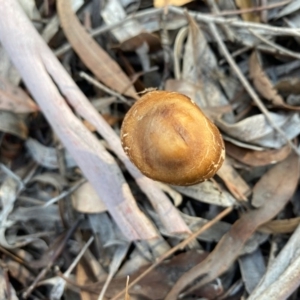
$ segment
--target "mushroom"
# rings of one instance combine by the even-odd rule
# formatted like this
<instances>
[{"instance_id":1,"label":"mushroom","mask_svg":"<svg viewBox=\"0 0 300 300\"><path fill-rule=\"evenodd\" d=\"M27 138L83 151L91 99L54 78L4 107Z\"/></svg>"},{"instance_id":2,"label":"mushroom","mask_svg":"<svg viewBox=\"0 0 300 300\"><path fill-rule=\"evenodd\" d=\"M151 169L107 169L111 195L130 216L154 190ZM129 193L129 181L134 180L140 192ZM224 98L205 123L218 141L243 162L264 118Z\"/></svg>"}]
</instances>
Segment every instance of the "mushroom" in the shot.
<instances>
[{"instance_id":1,"label":"mushroom","mask_svg":"<svg viewBox=\"0 0 300 300\"><path fill-rule=\"evenodd\" d=\"M195 184L206 180L214 176L223 163L225 155L224 145L222 137L216 126L209 120L195 103L191 99L184 95L176 92L160 91L151 91L140 98L131 108L126 115L123 122L121 130L121 140L123 148L129 158L143 174L155 180L170 184L186 186Z\"/></svg>"}]
</instances>

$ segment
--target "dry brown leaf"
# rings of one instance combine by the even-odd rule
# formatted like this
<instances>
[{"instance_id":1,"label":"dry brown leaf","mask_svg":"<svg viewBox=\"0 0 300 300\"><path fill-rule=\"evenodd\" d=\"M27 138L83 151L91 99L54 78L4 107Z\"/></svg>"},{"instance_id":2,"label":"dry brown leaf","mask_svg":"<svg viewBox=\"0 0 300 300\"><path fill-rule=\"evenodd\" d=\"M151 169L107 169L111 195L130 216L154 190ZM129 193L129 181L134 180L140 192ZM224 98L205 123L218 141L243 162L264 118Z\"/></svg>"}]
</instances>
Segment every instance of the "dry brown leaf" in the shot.
<instances>
[{"instance_id":1,"label":"dry brown leaf","mask_svg":"<svg viewBox=\"0 0 300 300\"><path fill-rule=\"evenodd\" d=\"M260 22L260 17L258 13L256 12L248 12L250 13L245 13L241 15L244 21L256 22ZM247 9L252 8L254 7L253 3L255 3L251 0L235 0L237 6L241 9Z\"/></svg>"},{"instance_id":2,"label":"dry brown leaf","mask_svg":"<svg viewBox=\"0 0 300 300\"><path fill-rule=\"evenodd\" d=\"M240 147L237 146L229 142L225 142L226 149L226 153L237 160L247 165L255 167L261 166L265 166L267 165L276 163L285 159L289 154L291 150L288 144L280 149L261 151L257 151Z\"/></svg>"},{"instance_id":3,"label":"dry brown leaf","mask_svg":"<svg viewBox=\"0 0 300 300\"><path fill-rule=\"evenodd\" d=\"M299 161L296 154L292 153L288 158L283 161L279 163L267 172L258 182L253 188L252 205L256 207L264 207L269 204L270 209L277 205L283 199L289 200L292 195L293 195L299 175Z\"/></svg>"},{"instance_id":4,"label":"dry brown leaf","mask_svg":"<svg viewBox=\"0 0 300 300\"><path fill-rule=\"evenodd\" d=\"M252 204L261 207L257 211L259 212L264 210L264 208L268 207L270 211L275 209L282 204L279 204L283 201L287 202L293 194L298 181L299 175L299 162L298 158L296 154L292 153L288 158L281 162L276 165L265 174L258 182L254 187L253 190ZM262 223L265 223L269 220L267 220ZM268 212L265 213L268 215Z\"/></svg>"},{"instance_id":5,"label":"dry brown leaf","mask_svg":"<svg viewBox=\"0 0 300 300\"><path fill-rule=\"evenodd\" d=\"M131 97L137 99L138 97L129 79L119 66L93 39L85 30L76 17L72 10L70 0L59 0L57 3L58 12L61 23L61 25L68 40L78 55L84 63L93 73L97 78L109 87L120 93Z\"/></svg>"},{"instance_id":6,"label":"dry brown leaf","mask_svg":"<svg viewBox=\"0 0 300 300\"><path fill-rule=\"evenodd\" d=\"M253 69L260 68L261 72L257 70L257 74L262 74L257 76L259 82L260 75L263 79L264 78L258 88L255 84L254 80L254 84L257 89L266 99L271 100L273 105L287 110L298 111L300 110L300 106L296 104L292 105L289 103L287 104L288 100L288 96L286 99L287 101L284 101L281 96L279 96L278 92L284 96L299 95L300 93L300 84L299 86L300 81L298 77L290 75L286 77L279 79L273 87L271 82L264 71L262 70L259 61L259 56L257 56L258 61L257 62L258 66ZM265 91L266 93L270 88L274 90L269 92L274 94L275 100L267 98L259 89L260 87L262 90L266 89ZM250 77L251 75L251 68L250 69ZM253 60L256 65L255 58L254 60ZM266 84L266 86L263 85ZM251 66L251 61L250 65Z\"/></svg>"},{"instance_id":7,"label":"dry brown leaf","mask_svg":"<svg viewBox=\"0 0 300 300\"><path fill-rule=\"evenodd\" d=\"M273 220L266 223L259 227L259 231L271 234L283 234L290 233L294 232L294 231L300 223L300 217L295 217L295 218L279 220Z\"/></svg>"},{"instance_id":8,"label":"dry brown leaf","mask_svg":"<svg viewBox=\"0 0 300 300\"><path fill-rule=\"evenodd\" d=\"M278 94L278 90L291 94L293 90L299 90L298 84L299 80L296 78L289 78L281 81L274 86L271 81L266 74L262 68L261 58L258 51L254 51L251 56L249 62L249 67L250 77L253 81L253 83L258 92L266 99L271 101L273 105L282 108L289 110L298 111L300 110L300 106L295 106L286 104L282 97Z\"/></svg>"},{"instance_id":9,"label":"dry brown leaf","mask_svg":"<svg viewBox=\"0 0 300 300\"><path fill-rule=\"evenodd\" d=\"M15 113L28 113L38 111L38 107L32 99L20 88L13 85L6 80L4 78L0 77L0 110L7 110L11 111Z\"/></svg>"},{"instance_id":10,"label":"dry brown leaf","mask_svg":"<svg viewBox=\"0 0 300 300\"><path fill-rule=\"evenodd\" d=\"M197 288L211 281L219 276L227 270L237 258L240 254L243 247L247 241L260 226L276 216L286 204L293 195L298 183L299 177L299 160L296 154L292 153L287 159L279 163L267 172L258 182L255 186L253 198L257 198L264 197L264 202L262 206L257 209L254 209L244 214L233 224L231 228L222 238L218 244L205 260L184 274L177 282L171 291L165 299L170 300L177 299L178 294L184 289L190 286L197 278L201 278L197 285L193 285L192 289Z\"/></svg>"},{"instance_id":11,"label":"dry brown leaf","mask_svg":"<svg viewBox=\"0 0 300 300\"><path fill-rule=\"evenodd\" d=\"M154 7L160 8L161 7L168 6L166 5L180 6L184 5L192 1L193 0L154 0Z\"/></svg>"},{"instance_id":12,"label":"dry brown leaf","mask_svg":"<svg viewBox=\"0 0 300 300\"><path fill-rule=\"evenodd\" d=\"M250 77L253 81L253 83L258 92L265 98L271 101L274 105L278 105L280 106L284 105L284 101L277 91L274 87L272 83L262 68L260 61L261 61L259 54L257 51L253 51L253 52L250 57L249 63L249 67Z\"/></svg>"},{"instance_id":13,"label":"dry brown leaf","mask_svg":"<svg viewBox=\"0 0 300 300\"><path fill-rule=\"evenodd\" d=\"M160 49L161 49L161 43L159 39L156 35L146 32L141 32L140 34L134 37L128 39L122 42L119 46L122 51L134 51L143 45L143 43L147 43L149 47L149 52L154 51Z\"/></svg>"},{"instance_id":14,"label":"dry brown leaf","mask_svg":"<svg viewBox=\"0 0 300 300\"><path fill-rule=\"evenodd\" d=\"M249 186L233 167L231 165L227 158L225 160L222 166L217 173L218 176L222 179L229 190L234 197L238 200L243 201L247 201L247 196L251 193L251 189Z\"/></svg>"}]
</instances>

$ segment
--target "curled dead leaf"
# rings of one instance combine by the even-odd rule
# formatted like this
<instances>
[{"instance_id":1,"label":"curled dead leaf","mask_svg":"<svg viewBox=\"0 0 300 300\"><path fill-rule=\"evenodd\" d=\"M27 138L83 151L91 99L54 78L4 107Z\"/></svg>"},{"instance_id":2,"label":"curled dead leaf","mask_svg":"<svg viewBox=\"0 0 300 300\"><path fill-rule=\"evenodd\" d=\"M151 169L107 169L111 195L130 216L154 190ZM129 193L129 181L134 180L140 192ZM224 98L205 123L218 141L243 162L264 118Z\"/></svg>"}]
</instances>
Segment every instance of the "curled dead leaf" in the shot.
<instances>
[{"instance_id":1,"label":"curled dead leaf","mask_svg":"<svg viewBox=\"0 0 300 300\"><path fill-rule=\"evenodd\" d=\"M247 165L255 167L261 166L265 166L267 165L276 163L285 159L289 154L291 150L289 145L283 146L282 148L273 150L258 151L239 147L229 142L225 142L226 149L226 153L237 160Z\"/></svg>"},{"instance_id":2,"label":"curled dead leaf","mask_svg":"<svg viewBox=\"0 0 300 300\"><path fill-rule=\"evenodd\" d=\"M261 57L259 51L253 51L252 55L250 56L249 65L250 78L253 80L253 83L258 92L265 98L270 101L271 101L274 106L282 108L289 110L300 111L300 106L295 106L286 104L284 100L278 92L279 91L283 91L291 93L292 90L299 90L298 84L299 82L298 78L290 78L282 80L274 86L273 84L265 72L262 67Z\"/></svg>"},{"instance_id":3,"label":"curled dead leaf","mask_svg":"<svg viewBox=\"0 0 300 300\"><path fill-rule=\"evenodd\" d=\"M225 159L225 160L222 166L217 173L218 176L222 179L229 190L234 197L238 200L243 201L247 201L247 196L249 196L251 192L251 188L233 167L230 163L228 159Z\"/></svg>"},{"instance_id":4,"label":"curled dead leaf","mask_svg":"<svg viewBox=\"0 0 300 300\"><path fill-rule=\"evenodd\" d=\"M280 106L284 104L284 101L277 91L274 87L272 83L262 68L261 58L260 55L258 51L253 51L253 52L250 57L249 63L249 67L250 77L253 81L253 83L258 92L265 98L271 101L275 105L280 105Z\"/></svg>"},{"instance_id":5,"label":"curled dead leaf","mask_svg":"<svg viewBox=\"0 0 300 300\"><path fill-rule=\"evenodd\" d=\"M119 66L94 40L85 30L78 20L75 14L73 13L70 0L59 0L57 3L58 12L62 27L67 38L77 54L89 69L94 73L97 78L109 87L121 93L131 97L137 100L138 97L129 79Z\"/></svg>"}]
</instances>

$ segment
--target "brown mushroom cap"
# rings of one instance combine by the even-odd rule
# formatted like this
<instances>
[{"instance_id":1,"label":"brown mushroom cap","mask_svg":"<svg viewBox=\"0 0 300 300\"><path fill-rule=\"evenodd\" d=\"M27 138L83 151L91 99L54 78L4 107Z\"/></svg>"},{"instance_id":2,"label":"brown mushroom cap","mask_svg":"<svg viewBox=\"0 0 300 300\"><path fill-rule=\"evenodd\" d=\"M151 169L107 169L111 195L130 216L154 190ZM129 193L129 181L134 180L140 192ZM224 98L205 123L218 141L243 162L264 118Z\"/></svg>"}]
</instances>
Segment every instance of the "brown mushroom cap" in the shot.
<instances>
[{"instance_id":1,"label":"brown mushroom cap","mask_svg":"<svg viewBox=\"0 0 300 300\"><path fill-rule=\"evenodd\" d=\"M179 185L192 185L206 180L214 176L224 161L225 153L223 140L219 131L215 125L206 117L196 104L190 100L187 96L174 92L160 91L152 91L142 96L133 106L126 115L121 128L121 141L125 152L143 174L155 180L170 184Z\"/></svg>"}]
</instances>

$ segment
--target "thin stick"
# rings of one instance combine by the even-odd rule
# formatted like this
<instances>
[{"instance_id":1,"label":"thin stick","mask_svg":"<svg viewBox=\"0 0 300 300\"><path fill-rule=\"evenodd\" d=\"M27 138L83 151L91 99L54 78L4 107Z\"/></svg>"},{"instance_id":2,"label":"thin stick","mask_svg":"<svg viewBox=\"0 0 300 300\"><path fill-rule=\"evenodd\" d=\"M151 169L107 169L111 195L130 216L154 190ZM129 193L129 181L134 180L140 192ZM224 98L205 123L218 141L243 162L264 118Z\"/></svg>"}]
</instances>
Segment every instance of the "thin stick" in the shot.
<instances>
[{"instance_id":1,"label":"thin stick","mask_svg":"<svg viewBox=\"0 0 300 300\"><path fill-rule=\"evenodd\" d=\"M87 181L84 177L83 179L79 180L77 183L67 190L62 192L58 196L54 197L46 202L46 203L41 206L46 207L47 207L70 195L74 192L80 187Z\"/></svg>"},{"instance_id":2,"label":"thin stick","mask_svg":"<svg viewBox=\"0 0 300 300\"><path fill-rule=\"evenodd\" d=\"M236 10L224 11L218 13L217 16L221 16L238 15L248 13L264 11L265 10L269 10L271 9L280 7L290 3L293 0L286 0L288 1L284 1L276 3L270 4L271 5L260 6L249 8Z\"/></svg>"},{"instance_id":3,"label":"thin stick","mask_svg":"<svg viewBox=\"0 0 300 300\"><path fill-rule=\"evenodd\" d=\"M299 54L296 52L291 51L269 40L261 35L257 33L251 29L248 30L256 37L264 43L272 47L277 50L278 53L282 54L298 59L300 59L300 54Z\"/></svg>"},{"instance_id":4,"label":"thin stick","mask_svg":"<svg viewBox=\"0 0 300 300\"><path fill-rule=\"evenodd\" d=\"M133 281L129 284L128 288L128 292L131 287L132 287L148 274L159 265L162 261L166 259L177 251L183 248L205 231L211 227L227 215L233 210L233 206L227 208L220 213L213 219L209 221L194 233L190 235L190 236L180 243L168 251L156 260L156 262L152 265ZM124 295L126 291L126 289L125 289L119 293L110 300L116 300L120 297Z\"/></svg>"},{"instance_id":5,"label":"thin stick","mask_svg":"<svg viewBox=\"0 0 300 300\"><path fill-rule=\"evenodd\" d=\"M242 21L236 18L226 18L214 16L206 14L193 11L188 11L188 14L195 18L196 21L204 22L210 24L210 23L223 24L227 24L234 27L247 28L247 29L251 28L254 30L262 30L266 32L266 34L275 35L299 36L300 36L300 29L296 28L286 28L278 27L262 24L251 22ZM184 9L176 7L170 6L169 11L183 16L186 12Z\"/></svg>"},{"instance_id":6,"label":"thin stick","mask_svg":"<svg viewBox=\"0 0 300 300\"><path fill-rule=\"evenodd\" d=\"M214 23L209 23L209 27L220 48L229 64L250 96L260 110L265 116L270 125L283 137L294 151L299 155L300 155L298 150L296 146L291 142L282 129L277 126L272 119L267 109L252 87L231 56L226 46L221 38L217 28Z\"/></svg>"},{"instance_id":7,"label":"thin stick","mask_svg":"<svg viewBox=\"0 0 300 300\"><path fill-rule=\"evenodd\" d=\"M233 52L231 55L233 58L238 56L252 49L253 48L249 46L245 46L245 47L239 49ZM227 60L223 58L219 61L219 65L221 65L225 63L226 61Z\"/></svg>"},{"instance_id":8,"label":"thin stick","mask_svg":"<svg viewBox=\"0 0 300 300\"><path fill-rule=\"evenodd\" d=\"M226 24L222 24L221 27L229 40L230 41L232 42L235 41L235 35L231 28L227 25ZM215 0L208 0L206 1L214 15L215 15L219 16L221 12Z\"/></svg>"},{"instance_id":9,"label":"thin stick","mask_svg":"<svg viewBox=\"0 0 300 300\"><path fill-rule=\"evenodd\" d=\"M64 274L66 277L70 276L71 273L77 265L84 254L94 240L94 238L92 235L89 240L87 242L83 247L79 253L71 264L67 270Z\"/></svg>"},{"instance_id":10,"label":"thin stick","mask_svg":"<svg viewBox=\"0 0 300 300\"><path fill-rule=\"evenodd\" d=\"M94 78L90 76L86 73L81 71L80 73L79 71L79 75L82 79L83 78L98 88L102 90L108 94L112 96L114 96L121 100L122 102L128 104L126 105L130 105L130 102L124 97L119 93L115 91L112 90L98 81L94 79Z\"/></svg>"}]
</instances>

